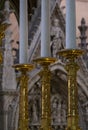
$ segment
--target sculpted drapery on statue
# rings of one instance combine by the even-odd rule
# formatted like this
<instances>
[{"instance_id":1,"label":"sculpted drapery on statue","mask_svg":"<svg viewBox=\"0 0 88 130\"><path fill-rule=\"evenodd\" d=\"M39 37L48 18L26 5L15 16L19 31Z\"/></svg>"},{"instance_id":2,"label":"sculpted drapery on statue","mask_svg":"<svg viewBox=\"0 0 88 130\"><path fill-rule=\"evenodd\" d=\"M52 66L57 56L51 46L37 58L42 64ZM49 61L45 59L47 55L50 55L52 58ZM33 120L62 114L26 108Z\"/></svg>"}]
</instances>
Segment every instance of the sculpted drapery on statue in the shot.
<instances>
[{"instance_id":1,"label":"sculpted drapery on statue","mask_svg":"<svg viewBox=\"0 0 88 130\"><path fill-rule=\"evenodd\" d=\"M56 18L54 19L52 24L53 24L51 28L51 54L53 57L57 57L57 53L59 49L60 50L64 48L64 34L59 24L59 19Z\"/></svg>"},{"instance_id":2,"label":"sculpted drapery on statue","mask_svg":"<svg viewBox=\"0 0 88 130\"><path fill-rule=\"evenodd\" d=\"M56 124L57 125L61 125L61 124L65 125L66 123L66 103L61 96L61 94L60 96L57 92L56 94L52 95L51 102L52 116L52 124L55 125Z\"/></svg>"}]
</instances>

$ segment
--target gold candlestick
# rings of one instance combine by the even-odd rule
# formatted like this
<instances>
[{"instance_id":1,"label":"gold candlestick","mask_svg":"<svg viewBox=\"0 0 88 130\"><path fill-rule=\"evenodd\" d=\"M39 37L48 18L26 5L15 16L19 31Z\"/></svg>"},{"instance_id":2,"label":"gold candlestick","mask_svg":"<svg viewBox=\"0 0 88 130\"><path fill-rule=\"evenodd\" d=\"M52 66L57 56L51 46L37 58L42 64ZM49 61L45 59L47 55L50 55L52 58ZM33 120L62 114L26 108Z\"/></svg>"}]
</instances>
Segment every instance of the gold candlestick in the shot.
<instances>
[{"instance_id":1,"label":"gold candlestick","mask_svg":"<svg viewBox=\"0 0 88 130\"><path fill-rule=\"evenodd\" d=\"M50 86L51 74L49 68L49 66L50 64L55 62L57 60L54 58L42 57L44 58L39 58L34 60L34 62L35 62L41 65L42 68L43 66L43 69L40 74L41 74L42 80L41 78L42 84L42 105L41 103L42 109L41 121L41 125L40 129L45 130L51 130L52 129L51 126L51 111L50 96Z\"/></svg>"},{"instance_id":2,"label":"gold candlestick","mask_svg":"<svg viewBox=\"0 0 88 130\"><path fill-rule=\"evenodd\" d=\"M68 49L67 50L63 50L58 53L60 55L66 58L67 60L68 58L68 62L66 66L66 69L68 73L67 72L68 82L68 109L67 122L67 126L66 130L81 130L79 126L79 121L78 106L78 95L77 80L77 71L79 68L79 67L75 61L77 57L81 56L83 54L83 50L71 49L72 50Z\"/></svg>"},{"instance_id":3,"label":"gold candlestick","mask_svg":"<svg viewBox=\"0 0 88 130\"><path fill-rule=\"evenodd\" d=\"M19 97L20 95L19 100L19 117L18 130L29 130L29 116L28 112L29 114L28 109L28 84L29 76L27 74L29 71L33 69L33 65L29 64L20 64L12 66L17 70L19 70L21 73L21 75L19 79L20 79L20 93Z\"/></svg>"}]
</instances>

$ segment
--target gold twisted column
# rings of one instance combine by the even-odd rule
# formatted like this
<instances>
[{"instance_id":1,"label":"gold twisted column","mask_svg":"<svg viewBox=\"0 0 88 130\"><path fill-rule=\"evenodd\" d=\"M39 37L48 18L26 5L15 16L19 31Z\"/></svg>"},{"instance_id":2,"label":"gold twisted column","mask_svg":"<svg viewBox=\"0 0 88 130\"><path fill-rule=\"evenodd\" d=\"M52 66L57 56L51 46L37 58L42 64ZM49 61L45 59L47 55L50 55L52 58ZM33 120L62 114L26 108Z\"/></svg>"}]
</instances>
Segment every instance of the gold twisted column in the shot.
<instances>
[{"instance_id":1,"label":"gold twisted column","mask_svg":"<svg viewBox=\"0 0 88 130\"><path fill-rule=\"evenodd\" d=\"M20 88L19 103L19 119L18 126L18 130L29 130L29 118L28 103L28 83L29 77L27 73L31 70L33 69L33 65L29 64L20 64L12 66L17 70L19 70L21 73L21 75L19 79L20 81Z\"/></svg>"},{"instance_id":2,"label":"gold twisted column","mask_svg":"<svg viewBox=\"0 0 88 130\"><path fill-rule=\"evenodd\" d=\"M51 130L52 129L51 126L51 110L50 95L50 86L51 74L49 69L49 65L52 63L53 63L57 60L54 58L50 58L47 57L43 58L39 58L34 60L34 62L35 62L41 65L42 68L43 66L43 69L40 74L42 79L41 78L42 86L42 101L41 106L42 104L41 108L42 106L41 122L41 126L40 129L45 130Z\"/></svg>"},{"instance_id":3,"label":"gold twisted column","mask_svg":"<svg viewBox=\"0 0 88 130\"><path fill-rule=\"evenodd\" d=\"M68 58L68 62L66 66L66 69L68 73L67 72L68 82L68 109L67 122L67 126L66 130L80 130L79 124L79 120L78 107L78 95L77 80L77 71L79 68L79 67L75 61L77 57L82 55L83 53L83 51L81 50L73 49L71 50L63 50L59 52L59 56L60 55L66 58L67 60Z\"/></svg>"}]
</instances>

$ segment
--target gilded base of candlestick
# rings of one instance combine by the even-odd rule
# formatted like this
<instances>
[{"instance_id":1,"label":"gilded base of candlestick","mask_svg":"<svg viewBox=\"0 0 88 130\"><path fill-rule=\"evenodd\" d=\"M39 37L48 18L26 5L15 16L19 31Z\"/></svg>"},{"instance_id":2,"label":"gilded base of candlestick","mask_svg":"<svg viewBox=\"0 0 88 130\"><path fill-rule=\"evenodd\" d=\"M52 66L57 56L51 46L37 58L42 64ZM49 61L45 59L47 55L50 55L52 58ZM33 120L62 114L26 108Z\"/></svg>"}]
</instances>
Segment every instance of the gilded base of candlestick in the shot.
<instances>
[{"instance_id":1,"label":"gilded base of candlestick","mask_svg":"<svg viewBox=\"0 0 88 130\"><path fill-rule=\"evenodd\" d=\"M36 62L38 64L40 64L43 69L43 71L42 69L40 76L41 74L42 89L42 103L41 104L42 108L41 121L41 125L40 130L51 130L52 129L51 126L51 111L50 96L50 86L51 74L49 68L49 66L50 64L55 62L57 60L54 58L45 57L41 58L38 58L33 61Z\"/></svg>"},{"instance_id":2,"label":"gilded base of candlestick","mask_svg":"<svg viewBox=\"0 0 88 130\"><path fill-rule=\"evenodd\" d=\"M76 76L77 78L77 72L79 68L79 67L75 61L76 58L80 56L84 53L84 51L79 49L69 49L65 50L62 50L58 52L58 54L66 58L68 61L65 68L67 70L68 86L68 109L67 122L67 126L66 130L81 130L79 126L79 121L78 106L78 94L77 81Z\"/></svg>"},{"instance_id":3,"label":"gilded base of candlestick","mask_svg":"<svg viewBox=\"0 0 88 130\"><path fill-rule=\"evenodd\" d=\"M18 126L18 130L29 130L29 118L28 103L28 83L29 77L27 73L33 69L34 68L33 65L29 64L19 64L12 66L17 70L21 72L21 74L19 80L20 84L20 88L19 103L19 119Z\"/></svg>"}]
</instances>

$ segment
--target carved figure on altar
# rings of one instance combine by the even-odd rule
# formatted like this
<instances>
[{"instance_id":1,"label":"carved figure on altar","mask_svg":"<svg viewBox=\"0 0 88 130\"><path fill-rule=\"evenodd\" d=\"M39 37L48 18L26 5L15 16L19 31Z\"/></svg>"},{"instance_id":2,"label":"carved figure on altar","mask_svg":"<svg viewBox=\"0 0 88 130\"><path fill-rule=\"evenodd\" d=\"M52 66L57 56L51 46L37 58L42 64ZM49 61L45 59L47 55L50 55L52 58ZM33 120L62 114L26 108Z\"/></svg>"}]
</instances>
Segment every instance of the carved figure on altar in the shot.
<instances>
[{"instance_id":1,"label":"carved figure on altar","mask_svg":"<svg viewBox=\"0 0 88 130\"><path fill-rule=\"evenodd\" d=\"M52 121L53 123L57 123L58 121L58 108L59 100L55 97L52 102Z\"/></svg>"},{"instance_id":2,"label":"carved figure on altar","mask_svg":"<svg viewBox=\"0 0 88 130\"><path fill-rule=\"evenodd\" d=\"M37 104L35 100L33 103L33 123L36 123L38 120L38 115L37 108Z\"/></svg>"},{"instance_id":3,"label":"carved figure on altar","mask_svg":"<svg viewBox=\"0 0 88 130\"><path fill-rule=\"evenodd\" d=\"M59 24L59 20L58 19L54 19L53 24L53 26L51 28L51 46L50 44L51 48L51 53L52 57L57 57L57 53L59 49L60 50L64 48L64 35L61 29Z\"/></svg>"},{"instance_id":4,"label":"carved figure on altar","mask_svg":"<svg viewBox=\"0 0 88 130\"><path fill-rule=\"evenodd\" d=\"M66 106L65 102L59 97L58 99L57 95L55 95L52 100L52 104L51 102L52 106L51 109L52 107L51 111L52 109L52 124L53 124L56 125L54 124L62 125L60 124L66 125Z\"/></svg>"}]
</instances>

